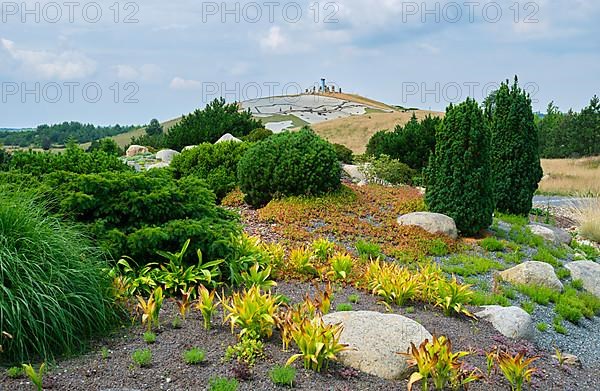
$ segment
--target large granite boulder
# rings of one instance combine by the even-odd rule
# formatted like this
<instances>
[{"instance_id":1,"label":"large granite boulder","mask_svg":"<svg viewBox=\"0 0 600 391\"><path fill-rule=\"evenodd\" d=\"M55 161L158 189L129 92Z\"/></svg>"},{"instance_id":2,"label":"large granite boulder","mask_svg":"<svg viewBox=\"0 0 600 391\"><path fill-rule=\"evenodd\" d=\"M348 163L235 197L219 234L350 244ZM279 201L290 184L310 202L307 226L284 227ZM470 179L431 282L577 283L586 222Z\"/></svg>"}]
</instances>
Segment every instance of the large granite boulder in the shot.
<instances>
[{"instance_id":1,"label":"large granite boulder","mask_svg":"<svg viewBox=\"0 0 600 391\"><path fill-rule=\"evenodd\" d=\"M520 284L537 285L546 287L557 290L562 291L563 285L556 275L553 267L549 264L543 262L533 261L528 261L506 270L499 273L499 276L504 280L512 284Z\"/></svg>"},{"instance_id":2,"label":"large granite boulder","mask_svg":"<svg viewBox=\"0 0 600 391\"><path fill-rule=\"evenodd\" d=\"M443 234L455 239L458 237L458 231L454 220L450 217L442 214L426 212L415 212L398 217L397 221L399 225L410 225L422 227L426 231L435 234Z\"/></svg>"},{"instance_id":3,"label":"large granite boulder","mask_svg":"<svg viewBox=\"0 0 600 391\"><path fill-rule=\"evenodd\" d=\"M349 345L350 349L339 354L338 358L342 364L385 379L403 379L408 377L411 372L406 362L406 357L397 353L406 353L413 342L417 346L427 339L432 340L431 334L420 324L404 316L393 314L383 314L378 312L364 311L352 311L331 313L323 317L324 321L329 324L343 323L344 328L341 335L340 342Z\"/></svg>"},{"instance_id":4,"label":"large granite boulder","mask_svg":"<svg viewBox=\"0 0 600 391\"><path fill-rule=\"evenodd\" d=\"M216 144L224 142L241 142L243 141L239 139L228 133L227 133L224 135L217 141L214 143Z\"/></svg>"},{"instance_id":5,"label":"large granite boulder","mask_svg":"<svg viewBox=\"0 0 600 391\"><path fill-rule=\"evenodd\" d=\"M577 261L566 264L565 266L571 273L572 280L581 280L583 283L583 288L589 292L600 298L600 264L592 261Z\"/></svg>"},{"instance_id":6,"label":"large granite boulder","mask_svg":"<svg viewBox=\"0 0 600 391\"><path fill-rule=\"evenodd\" d=\"M349 176L352 181L362 185L367 183L367 178L365 174L360 170L359 166L355 165L351 165L343 164L342 167L343 172Z\"/></svg>"},{"instance_id":7,"label":"large granite boulder","mask_svg":"<svg viewBox=\"0 0 600 391\"><path fill-rule=\"evenodd\" d=\"M531 316L525 311L522 308L514 306L508 307L494 305L492 306L484 306L482 311L475 314L478 318L487 320L502 334L507 337L517 339L526 339L531 337L533 333L533 324Z\"/></svg>"},{"instance_id":8,"label":"large granite boulder","mask_svg":"<svg viewBox=\"0 0 600 391\"><path fill-rule=\"evenodd\" d=\"M147 147L142 146L138 145L133 145L129 146L126 152L126 157L131 157L135 156L139 154L144 154L149 152Z\"/></svg>"},{"instance_id":9,"label":"large granite boulder","mask_svg":"<svg viewBox=\"0 0 600 391\"><path fill-rule=\"evenodd\" d=\"M156 158L161 161L167 163L171 163L174 157L180 154L180 153L174 150L170 149L164 149L160 151L156 154Z\"/></svg>"},{"instance_id":10,"label":"large granite boulder","mask_svg":"<svg viewBox=\"0 0 600 391\"><path fill-rule=\"evenodd\" d=\"M554 243L558 245L565 244L570 244L572 240L571 235L567 232L559 228L544 224L537 224L531 224L527 226L531 231L532 233L540 236L546 240Z\"/></svg>"}]
</instances>

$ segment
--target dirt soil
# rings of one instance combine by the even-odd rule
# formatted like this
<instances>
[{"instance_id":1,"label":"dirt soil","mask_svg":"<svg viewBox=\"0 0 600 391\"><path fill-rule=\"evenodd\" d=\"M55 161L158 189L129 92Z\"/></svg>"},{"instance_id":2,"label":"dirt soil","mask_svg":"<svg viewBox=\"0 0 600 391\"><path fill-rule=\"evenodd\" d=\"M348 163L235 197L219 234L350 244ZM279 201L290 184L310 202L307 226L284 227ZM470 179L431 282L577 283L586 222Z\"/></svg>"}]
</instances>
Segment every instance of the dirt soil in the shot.
<instances>
[{"instance_id":1,"label":"dirt soil","mask_svg":"<svg viewBox=\"0 0 600 391\"><path fill-rule=\"evenodd\" d=\"M227 346L236 343L236 337L231 334L229 326L222 324L223 315L220 311L213 320L213 330L204 331L200 313L194 310L178 330L171 326L172 319L178 314L175 304L165 303L161 316L162 329L158 332L156 343L147 346L142 337L145 328L138 324L129 328L123 328L111 338L98 342L88 354L72 359L61 360L54 364L44 379L44 389L52 390L205 390L210 378L216 376L234 377L236 362L224 363L223 359ZM484 321L475 322L464 318L446 318L436 309L415 306L411 308L392 307L393 312L401 314L417 321L433 334L444 334L452 340L454 351L471 349L475 352L464 360L468 363L484 370L486 366L483 351L498 345L505 345L513 351L526 349L528 355L541 355L535 365L540 369L533 379L532 390L599 390L598 375L600 367L584 368L565 367L561 369L548 352L541 352L527 342L511 342L497 333L489 323ZM334 364L321 374L303 369L298 361L295 365L298 369L295 388L301 390L406 390L407 381L387 381ZM279 338L276 333L266 344L266 358L259 361L251 371L251 378L240 382L239 390L273 390L280 389L271 383L267 373L276 364L283 365L294 352L282 352ZM354 310L386 311L385 307L377 302L377 298L350 287L340 287L334 294L332 308L346 301L347 296L354 293L360 296L359 303L353 305ZM274 292L288 296L293 302L300 302L307 291L315 292L309 283L291 282L280 282ZM470 390L508 390L509 386L499 373L490 378L473 384ZM182 359L182 352L192 347L200 347L206 351L206 363L196 366L186 365ZM147 368L137 368L130 357L134 350L150 347L153 354L152 365ZM32 390L32 385L25 379L9 379L2 373L0 380L0 390ZM101 347L109 348L109 358L102 358Z\"/></svg>"}]
</instances>

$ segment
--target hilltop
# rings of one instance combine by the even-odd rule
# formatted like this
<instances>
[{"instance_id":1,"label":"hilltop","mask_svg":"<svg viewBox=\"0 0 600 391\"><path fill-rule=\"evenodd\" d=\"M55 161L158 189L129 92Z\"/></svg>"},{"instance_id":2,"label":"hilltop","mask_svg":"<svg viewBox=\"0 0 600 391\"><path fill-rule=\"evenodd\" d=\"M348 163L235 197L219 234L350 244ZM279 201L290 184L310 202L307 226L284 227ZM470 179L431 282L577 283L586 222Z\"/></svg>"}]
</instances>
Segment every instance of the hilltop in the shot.
<instances>
[{"instance_id":1,"label":"hilltop","mask_svg":"<svg viewBox=\"0 0 600 391\"><path fill-rule=\"evenodd\" d=\"M355 94L339 93L328 93L326 94L308 94L268 97L240 102L240 110L250 110L254 117L261 120L267 128L276 133L286 130L296 130L306 125L311 126L317 133L331 142L345 145L356 153L364 153L367 144L372 135L381 130L391 130L397 125L402 125L409 121L414 113L419 120L430 114L435 116L444 115L439 112L404 108L387 104ZM132 138L144 134L144 129L138 129L112 137L121 147L129 144ZM163 128L167 132L181 120L181 117L162 122Z\"/></svg>"}]
</instances>

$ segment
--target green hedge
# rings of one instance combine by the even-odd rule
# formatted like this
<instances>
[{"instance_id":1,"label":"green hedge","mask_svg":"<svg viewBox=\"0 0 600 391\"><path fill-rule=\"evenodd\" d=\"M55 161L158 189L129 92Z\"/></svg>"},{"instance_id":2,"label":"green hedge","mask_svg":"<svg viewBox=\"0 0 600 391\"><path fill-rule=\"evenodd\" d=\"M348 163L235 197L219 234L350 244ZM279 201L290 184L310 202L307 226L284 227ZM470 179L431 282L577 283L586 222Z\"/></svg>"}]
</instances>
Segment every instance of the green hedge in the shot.
<instances>
[{"instance_id":1,"label":"green hedge","mask_svg":"<svg viewBox=\"0 0 600 391\"><path fill-rule=\"evenodd\" d=\"M205 180L209 187L215 192L217 199L221 200L226 195L237 186L237 166L243 155L249 148L249 143L229 142L223 142L218 144L202 144L175 157L171 164L176 178L181 178L187 176L192 175Z\"/></svg>"},{"instance_id":2,"label":"green hedge","mask_svg":"<svg viewBox=\"0 0 600 391\"><path fill-rule=\"evenodd\" d=\"M57 200L56 211L68 218L86 225L103 250L115 259L127 254L141 264L156 260L156 250L178 251L187 239L192 239L188 261L196 261L196 250L200 249L207 260L226 258L229 254L228 242L231 235L237 235L241 230L237 215L215 206L215 196L207 187L204 181L192 176L175 181L168 170L154 170L146 173L135 173L131 172L84 175L62 172L47 175L44 184Z\"/></svg>"},{"instance_id":3,"label":"green hedge","mask_svg":"<svg viewBox=\"0 0 600 391\"><path fill-rule=\"evenodd\" d=\"M318 136L311 129L305 128L297 132L286 132L272 136L265 140L256 144L248 150L239 163L238 168L238 181L241 190L246 196L246 202L254 206L264 205L277 196L302 195L316 195L336 190L340 187L340 180L341 170L336 153L332 145Z\"/></svg>"}]
</instances>

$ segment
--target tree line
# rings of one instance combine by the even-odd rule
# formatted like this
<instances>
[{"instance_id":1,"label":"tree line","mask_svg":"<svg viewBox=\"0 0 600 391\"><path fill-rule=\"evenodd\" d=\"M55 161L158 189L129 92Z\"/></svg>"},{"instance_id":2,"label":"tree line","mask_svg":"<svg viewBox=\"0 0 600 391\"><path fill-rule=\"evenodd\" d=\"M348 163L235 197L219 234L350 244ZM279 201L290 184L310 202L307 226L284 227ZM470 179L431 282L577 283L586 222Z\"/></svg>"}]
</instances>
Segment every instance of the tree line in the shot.
<instances>
[{"instance_id":1,"label":"tree line","mask_svg":"<svg viewBox=\"0 0 600 391\"><path fill-rule=\"evenodd\" d=\"M574 158L600 155L600 99L595 95L591 100L589 105L578 112L571 110L565 113L561 112L557 106L552 102L548 105L547 114L543 117L537 119L537 126L540 143L540 153L543 158Z\"/></svg>"},{"instance_id":2,"label":"tree line","mask_svg":"<svg viewBox=\"0 0 600 391\"><path fill-rule=\"evenodd\" d=\"M46 124L40 125L34 130L30 131L15 132L9 131L0 132L0 143L4 145L9 145L23 147L37 147L45 149L49 149L54 145L66 145L70 139L78 143L86 143L128 132L140 126L122 126L118 124L111 126L97 126L90 124L84 124L74 121L51 125Z\"/></svg>"}]
</instances>

